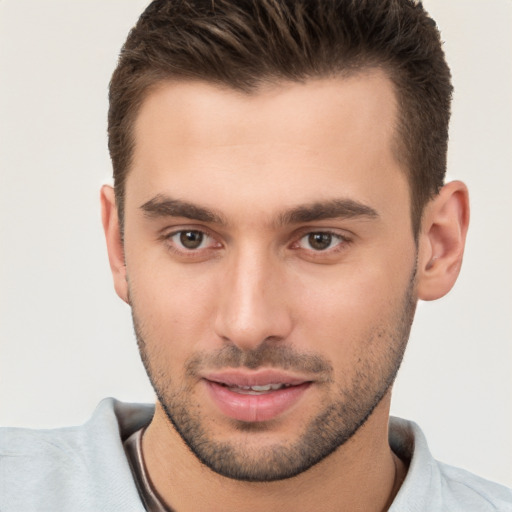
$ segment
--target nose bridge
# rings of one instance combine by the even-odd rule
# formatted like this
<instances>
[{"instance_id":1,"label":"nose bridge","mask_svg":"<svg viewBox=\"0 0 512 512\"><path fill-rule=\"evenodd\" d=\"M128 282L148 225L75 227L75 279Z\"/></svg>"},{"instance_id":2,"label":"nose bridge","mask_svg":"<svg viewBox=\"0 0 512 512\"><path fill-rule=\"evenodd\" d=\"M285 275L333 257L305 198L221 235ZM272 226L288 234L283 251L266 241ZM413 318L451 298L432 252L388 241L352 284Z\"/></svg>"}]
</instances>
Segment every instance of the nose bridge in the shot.
<instances>
[{"instance_id":1,"label":"nose bridge","mask_svg":"<svg viewBox=\"0 0 512 512\"><path fill-rule=\"evenodd\" d=\"M285 299L284 272L278 258L265 249L248 244L234 252L230 259L230 263L221 286L222 291L219 299L216 323L216 330L218 335L243 349L249 350L255 348L264 341L270 339L277 341L284 338L289 334L292 325L291 316Z\"/></svg>"}]
</instances>

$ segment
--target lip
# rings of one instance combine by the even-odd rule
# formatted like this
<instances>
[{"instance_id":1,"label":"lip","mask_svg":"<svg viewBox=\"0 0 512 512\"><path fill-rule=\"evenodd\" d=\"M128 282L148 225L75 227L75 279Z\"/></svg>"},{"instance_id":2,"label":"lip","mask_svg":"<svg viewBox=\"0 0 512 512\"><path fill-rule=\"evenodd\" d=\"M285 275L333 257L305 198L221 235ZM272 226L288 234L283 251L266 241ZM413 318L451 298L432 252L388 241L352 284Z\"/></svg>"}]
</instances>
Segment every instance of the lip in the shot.
<instances>
[{"instance_id":1,"label":"lip","mask_svg":"<svg viewBox=\"0 0 512 512\"><path fill-rule=\"evenodd\" d=\"M262 386L268 384L283 384L291 386L298 385L311 380L306 378L289 374L281 370L273 369L267 369L250 372L244 370L232 369L214 373L210 373L203 375L203 379L228 386Z\"/></svg>"},{"instance_id":2,"label":"lip","mask_svg":"<svg viewBox=\"0 0 512 512\"><path fill-rule=\"evenodd\" d=\"M303 397L312 384L310 380L290 375L278 370L266 370L255 372L249 372L237 370L227 371L209 374L203 377L211 399L220 411L227 417L244 422L259 422L268 421L276 418L290 409ZM288 387L259 394L244 394L231 390L230 387L257 386L263 386L269 384L284 384Z\"/></svg>"}]
</instances>

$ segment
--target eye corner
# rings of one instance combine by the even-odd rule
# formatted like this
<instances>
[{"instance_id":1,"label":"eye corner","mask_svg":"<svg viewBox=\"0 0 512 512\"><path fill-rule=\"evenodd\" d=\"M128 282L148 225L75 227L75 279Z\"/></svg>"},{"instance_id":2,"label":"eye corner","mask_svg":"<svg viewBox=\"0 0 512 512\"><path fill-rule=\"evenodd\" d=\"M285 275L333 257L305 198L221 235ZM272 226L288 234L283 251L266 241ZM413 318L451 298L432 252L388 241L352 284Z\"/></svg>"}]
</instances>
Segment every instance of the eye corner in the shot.
<instances>
[{"instance_id":1,"label":"eye corner","mask_svg":"<svg viewBox=\"0 0 512 512\"><path fill-rule=\"evenodd\" d=\"M311 230L301 234L294 244L298 247L317 252L325 252L342 245L349 243L350 239L345 235L336 231L319 229L317 230ZM309 247L304 247L303 244L309 245Z\"/></svg>"},{"instance_id":2,"label":"eye corner","mask_svg":"<svg viewBox=\"0 0 512 512\"><path fill-rule=\"evenodd\" d=\"M350 248L355 237L345 231L324 227L316 228L306 227L294 232L293 241L288 245L289 250L299 258L311 263L320 264L334 264L341 260ZM315 248L312 243L316 234L319 244Z\"/></svg>"},{"instance_id":3,"label":"eye corner","mask_svg":"<svg viewBox=\"0 0 512 512\"><path fill-rule=\"evenodd\" d=\"M186 262L196 262L208 260L217 255L218 250L223 248L224 246L217 236L201 226L172 226L160 232L157 238L158 242L162 244L166 251L179 260Z\"/></svg>"}]
</instances>

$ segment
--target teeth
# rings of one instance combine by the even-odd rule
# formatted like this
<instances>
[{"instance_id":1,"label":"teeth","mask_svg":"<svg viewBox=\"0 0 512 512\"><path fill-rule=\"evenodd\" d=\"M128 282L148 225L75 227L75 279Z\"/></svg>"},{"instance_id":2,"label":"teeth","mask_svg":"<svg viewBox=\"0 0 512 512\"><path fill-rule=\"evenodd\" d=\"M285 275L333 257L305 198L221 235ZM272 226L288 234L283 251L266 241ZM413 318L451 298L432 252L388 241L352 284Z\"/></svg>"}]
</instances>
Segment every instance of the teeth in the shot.
<instances>
[{"instance_id":1,"label":"teeth","mask_svg":"<svg viewBox=\"0 0 512 512\"><path fill-rule=\"evenodd\" d=\"M228 386L231 390L237 392L247 394L256 394L270 391L274 390L278 390L290 386L286 384L269 384L265 385L257 386L259 385L249 386Z\"/></svg>"},{"instance_id":2,"label":"teeth","mask_svg":"<svg viewBox=\"0 0 512 512\"><path fill-rule=\"evenodd\" d=\"M265 391L276 390L281 388L285 386L284 384L266 384L268 385L258 386L251 386L251 389L255 391Z\"/></svg>"}]
</instances>

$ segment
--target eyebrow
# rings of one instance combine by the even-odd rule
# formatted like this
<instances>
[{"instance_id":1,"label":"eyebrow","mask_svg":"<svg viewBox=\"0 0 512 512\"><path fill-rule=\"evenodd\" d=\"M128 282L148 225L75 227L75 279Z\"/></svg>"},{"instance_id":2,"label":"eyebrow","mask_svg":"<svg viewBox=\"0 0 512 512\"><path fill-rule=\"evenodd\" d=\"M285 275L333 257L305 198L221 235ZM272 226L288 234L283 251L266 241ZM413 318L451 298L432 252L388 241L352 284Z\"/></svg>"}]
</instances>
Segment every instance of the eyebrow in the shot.
<instances>
[{"instance_id":1,"label":"eyebrow","mask_svg":"<svg viewBox=\"0 0 512 512\"><path fill-rule=\"evenodd\" d=\"M202 222L214 223L224 225L226 222L223 217L209 209L198 205L177 199L173 199L159 194L142 205L141 208L146 216L150 218L167 217L181 217Z\"/></svg>"},{"instance_id":2,"label":"eyebrow","mask_svg":"<svg viewBox=\"0 0 512 512\"><path fill-rule=\"evenodd\" d=\"M345 219L362 218L375 219L380 216L376 210L369 206L351 199L334 199L323 202L317 202L307 205L302 205L287 211L281 214L278 219L278 224L281 225L312 222L321 220L332 219Z\"/></svg>"},{"instance_id":3,"label":"eyebrow","mask_svg":"<svg viewBox=\"0 0 512 512\"><path fill-rule=\"evenodd\" d=\"M374 219L379 217L377 211L369 206L351 199L334 199L323 202L316 202L309 204L301 205L285 211L278 216L276 224L282 226L290 224L307 223L322 220L340 218L363 218ZM223 216L207 208L185 201L159 194L145 203L140 207L148 218L171 217L181 217L201 222L215 223L221 225L227 225L227 222Z\"/></svg>"}]
</instances>

